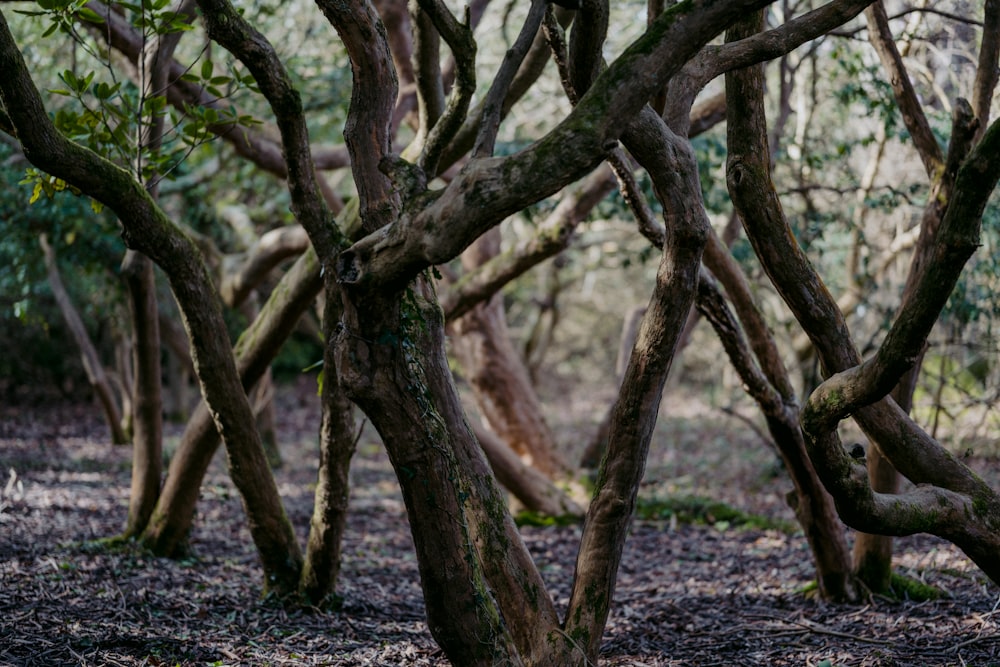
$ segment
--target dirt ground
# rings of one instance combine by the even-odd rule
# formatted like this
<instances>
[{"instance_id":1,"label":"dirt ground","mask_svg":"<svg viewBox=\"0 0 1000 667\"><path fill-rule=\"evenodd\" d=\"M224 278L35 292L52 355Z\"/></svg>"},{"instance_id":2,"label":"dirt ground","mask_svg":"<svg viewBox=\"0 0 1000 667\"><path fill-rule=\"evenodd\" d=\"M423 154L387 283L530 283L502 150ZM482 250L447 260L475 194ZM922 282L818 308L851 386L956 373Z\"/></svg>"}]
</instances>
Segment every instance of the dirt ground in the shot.
<instances>
[{"instance_id":1,"label":"dirt ground","mask_svg":"<svg viewBox=\"0 0 1000 667\"><path fill-rule=\"evenodd\" d=\"M239 500L218 458L204 486L190 559L176 561L154 558L133 548L109 553L92 543L120 531L126 516L129 479L128 448L113 448L92 405L0 409L0 665L446 665L425 626L420 587L404 510L387 460L372 434L363 435L353 467L352 511L345 539L340 611L288 610L259 597L261 572L245 526ZM946 596L930 602L898 601L877 597L858 605L827 604L805 594L814 573L802 534L734 525L708 517L708 524L646 519L635 522L624 554L614 607L603 639L603 665L840 665L1000 665L1000 592L955 547L927 535L897 540L897 571L940 589ZM689 398L667 397L641 494L644 502L685 495L709 496L780 523L793 519L782 498L789 487L772 455L747 426ZM276 475L291 517L304 543L312 501L318 422L314 390L281 392L280 431L285 463ZM524 527L524 536L560 609L568 600L580 527ZM554 426L568 449L579 449L600 413L594 404L565 404L553 413ZM973 466L997 482L997 462L972 459Z\"/></svg>"}]
</instances>

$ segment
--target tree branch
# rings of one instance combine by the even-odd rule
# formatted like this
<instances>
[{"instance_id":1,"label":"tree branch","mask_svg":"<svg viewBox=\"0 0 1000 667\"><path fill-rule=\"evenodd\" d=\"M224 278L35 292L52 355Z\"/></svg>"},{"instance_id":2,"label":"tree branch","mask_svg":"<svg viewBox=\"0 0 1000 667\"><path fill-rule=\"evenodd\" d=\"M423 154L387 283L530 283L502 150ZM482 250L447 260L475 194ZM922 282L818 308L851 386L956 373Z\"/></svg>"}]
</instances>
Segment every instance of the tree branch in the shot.
<instances>
[{"instance_id":1,"label":"tree branch","mask_svg":"<svg viewBox=\"0 0 1000 667\"><path fill-rule=\"evenodd\" d=\"M423 210L405 214L394 224L366 237L340 255L337 272L341 283L374 289L381 285L402 285L424 268L452 259L482 233L526 205L547 196L590 171L624 131L623 118L630 118L640 110L657 88L680 68L703 44L744 12L768 4L766 0L722 2L715 0L689 0L665 12L649 31L619 57L598 79L565 120L541 140L517 154L502 158L480 158L470 162L444 190L434 194Z\"/></svg>"},{"instance_id":2,"label":"tree branch","mask_svg":"<svg viewBox=\"0 0 1000 667\"><path fill-rule=\"evenodd\" d=\"M458 22L446 7L438 0L420 0L435 26L452 51L456 68L456 78L455 85L447 105L440 118L429 132L417 164L429 177L437 174L441 157L447 146L456 136L468 114L469 106L476 87L475 66L476 43L472 33L470 15L466 13L466 20L464 25Z\"/></svg>"},{"instance_id":3,"label":"tree branch","mask_svg":"<svg viewBox=\"0 0 1000 667\"><path fill-rule=\"evenodd\" d=\"M390 179L380 170L380 165L391 156L391 122L397 91L397 78L393 67L385 29L377 13L368 0L350 0L346 1L316 0L321 10L340 35L352 62L353 82L350 108L344 130L345 139L352 159L352 171L359 195L362 227L365 232L373 232L393 220L399 204ZM324 259L332 258L333 254L325 254Z\"/></svg>"},{"instance_id":4,"label":"tree branch","mask_svg":"<svg viewBox=\"0 0 1000 667\"><path fill-rule=\"evenodd\" d=\"M933 179L938 171L943 167L944 157L920 104L908 75L888 24L888 20L883 2L879 0L865 10L870 40L888 74L905 125L910 133L915 147L923 162L926 173Z\"/></svg>"},{"instance_id":5,"label":"tree branch","mask_svg":"<svg viewBox=\"0 0 1000 667\"><path fill-rule=\"evenodd\" d=\"M210 37L228 50L248 68L274 112L281 136L292 210L296 218L307 230L320 258L332 257L345 238L337 228L321 194L312 158L308 131L299 94L271 44L243 18L227 0L198 0Z\"/></svg>"},{"instance_id":6,"label":"tree branch","mask_svg":"<svg viewBox=\"0 0 1000 667\"><path fill-rule=\"evenodd\" d=\"M972 107L975 115L979 122L979 130L976 137L976 141L980 140L985 132L990 119L990 111L992 98L1000 76L1000 68L997 63L1000 59L1000 0L988 0L985 4L985 16L972 102Z\"/></svg>"},{"instance_id":7,"label":"tree branch","mask_svg":"<svg viewBox=\"0 0 1000 667\"><path fill-rule=\"evenodd\" d=\"M521 30L514 44L508 51L485 97L479 129L472 153L474 158L492 156L502 116L502 108L512 82L537 35L546 11L547 0L531 0L529 11Z\"/></svg>"}]
</instances>

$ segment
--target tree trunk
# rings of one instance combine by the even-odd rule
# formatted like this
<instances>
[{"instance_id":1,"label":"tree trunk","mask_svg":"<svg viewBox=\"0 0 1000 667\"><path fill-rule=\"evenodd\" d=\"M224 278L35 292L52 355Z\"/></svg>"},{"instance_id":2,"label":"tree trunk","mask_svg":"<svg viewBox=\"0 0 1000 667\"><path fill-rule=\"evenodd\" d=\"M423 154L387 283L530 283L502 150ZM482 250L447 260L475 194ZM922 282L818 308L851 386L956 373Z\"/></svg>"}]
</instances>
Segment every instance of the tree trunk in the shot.
<instances>
[{"instance_id":1,"label":"tree trunk","mask_svg":"<svg viewBox=\"0 0 1000 667\"><path fill-rule=\"evenodd\" d=\"M540 404L522 361L510 340L501 295L495 294L491 299L478 305L449 325L456 335L452 339L453 348L466 373L481 413L489 424L491 430L534 467L551 479L564 479L568 473L566 464L557 451L555 440L543 416ZM475 242L462 256L467 270L473 269L499 253L500 240L499 229L494 229Z\"/></svg>"},{"instance_id":2,"label":"tree trunk","mask_svg":"<svg viewBox=\"0 0 1000 667\"><path fill-rule=\"evenodd\" d=\"M472 427L474 434L482 447L497 480L520 501L526 510L551 517L583 516L584 512L569 496L536 469L527 465L497 436L485 428L473 422Z\"/></svg>"},{"instance_id":3,"label":"tree trunk","mask_svg":"<svg viewBox=\"0 0 1000 667\"><path fill-rule=\"evenodd\" d=\"M155 553L162 556L173 556L183 552L193 519L202 480L220 442L219 434L206 405L201 402L189 421L177 450L172 458L156 510L142 537L143 542ZM310 249L296 262L276 288L256 319L240 337L235 347L240 378L245 387L250 387L269 367L271 361L303 312L310 306L321 285L318 262L314 252Z\"/></svg>"},{"instance_id":4,"label":"tree trunk","mask_svg":"<svg viewBox=\"0 0 1000 667\"><path fill-rule=\"evenodd\" d=\"M70 299L61 278L54 250L48 242L46 235L42 234L39 238L39 243L43 251L49 284L61 313L79 349L84 367L91 385L97 395L102 407L111 432L113 444L125 444L129 442L129 436L123 431L121 414L111 386L97 352L75 307Z\"/></svg>"},{"instance_id":5,"label":"tree trunk","mask_svg":"<svg viewBox=\"0 0 1000 667\"><path fill-rule=\"evenodd\" d=\"M304 565L299 590L312 605L320 606L334 593L340 567L342 538L346 523L349 495L349 466L356 447L355 421L353 415L353 407L341 386L333 334L341 320L343 307L339 287L334 279L325 283L323 327L328 336L324 352L322 395L323 414L320 435L320 462Z\"/></svg>"},{"instance_id":6,"label":"tree trunk","mask_svg":"<svg viewBox=\"0 0 1000 667\"><path fill-rule=\"evenodd\" d=\"M132 316L134 340L133 425L133 458L129 510L124 537L138 536L145 528L157 502L162 472L162 387L158 314L153 263L146 256L134 251L127 251L122 266L122 272L128 288L130 311Z\"/></svg>"},{"instance_id":7,"label":"tree trunk","mask_svg":"<svg viewBox=\"0 0 1000 667\"><path fill-rule=\"evenodd\" d=\"M648 106L626 130L622 140L651 176L657 197L663 206L668 242L664 244L654 290L632 351L614 410L607 452L600 469L594 495L588 511L576 564L576 574L564 628L567 635L582 648L589 661L597 663L601 637L614 595L618 569L664 387L677 345L694 302L702 253L710 226L703 208L696 160L689 143L671 132Z\"/></svg>"},{"instance_id":8,"label":"tree trunk","mask_svg":"<svg viewBox=\"0 0 1000 667\"><path fill-rule=\"evenodd\" d=\"M367 415L381 436L402 489L418 560L429 629L449 660L455 665L558 664L533 659L544 647L535 644L540 632L558 627L554 606L512 520L486 460L466 422L446 359L442 316L431 289L420 278L415 284L398 294L345 291L344 328L338 340L338 364L347 394Z\"/></svg>"},{"instance_id":9,"label":"tree trunk","mask_svg":"<svg viewBox=\"0 0 1000 667\"><path fill-rule=\"evenodd\" d=\"M794 389L767 323L755 303L744 275L723 242L712 233L703 261L724 286L749 341L746 345L739 334L740 326L730 314L721 295L703 277L699 289L698 307L711 323L738 373L748 394L757 402L765 417L768 429L793 484L794 492L789 499L807 539L817 572L817 582L820 595L829 600L856 601L860 595L844 530L831 496L824 488L808 455L799 423L799 410Z\"/></svg>"}]
</instances>

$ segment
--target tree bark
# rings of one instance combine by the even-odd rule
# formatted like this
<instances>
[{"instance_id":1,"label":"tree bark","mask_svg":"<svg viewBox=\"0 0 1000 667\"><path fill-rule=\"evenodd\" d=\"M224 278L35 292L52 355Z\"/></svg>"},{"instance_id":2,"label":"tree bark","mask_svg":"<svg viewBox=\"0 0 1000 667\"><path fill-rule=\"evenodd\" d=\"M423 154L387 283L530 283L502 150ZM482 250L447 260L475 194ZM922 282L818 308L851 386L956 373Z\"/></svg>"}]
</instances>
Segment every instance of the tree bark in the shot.
<instances>
[{"instance_id":1,"label":"tree bark","mask_svg":"<svg viewBox=\"0 0 1000 667\"><path fill-rule=\"evenodd\" d=\"M163 466L162 447L162 386L158 313L153 264L145 255L128 250L122 265L122 272L128 288L130 312L132 316L134 344L133 349L134 382L132 386L133 432L133 453L129 509L124 537L136 537L144 530L155 507L159 494Z\"/></svg>"},{"instance_id":2,"label":"tree bark","mask_svg":"<svg viewBox=\"0 0 1000 667\"><path fill-rule=\"evenodd\" d=\"M540 628L558 627L552 602L510 516L485 459L464 418L445 355L443 322L431 289L421 280L405 292L387 297L384 292L360 294L345 290L344 328L338 340L338 362L347 394L369 417L382 438L401 485L419 563L429 629L452 663L461 665L532 664L530 658L538 649L533 642Z\"/></svg>"},{"instance_id":3,"label":"tree bark","mask_svg":"<svg viewBox=\"0 0 1000 667\"><path fill-rule=\"evenodd\" d=\"M325 346L322 391L323 416L320 432L320 462L304 565L299 590L312 605L320 606L334 593L341 563L341 544L347 516L349 493L349 468L356 444L355 423L352 404L341 386L335 347L331 341ZM323 319L324 331L333 329L333 324L340 322L343 309L340 292L335 282L326 282Z\"/></svg>"},{"instance_id":4,"label":"tree bark","mask_svg":"<svg viewBox=\"0 0 1000 667\"><path fill-rule=\"evenodd\" d=\"M576 566L576 574L564 628L569 638L583 648L589 660L596 662L602 633L611 604L621 556L665 382L678 341L693 305L702 253L710 227L702 203L696 159L689 144L669 130L657 114L647 107L629 127L622 139L652 177L655 193L663 206L668 242L664 244L656 284L627 367L613 417L607 452L600 469L593 499L588 511Z\"/></svg>"},{"instance_id":5,"label":"tree bark","mask_svg":"<svg viewBox=\"0 0 1000 667\"><path fill-rule=\"evenodd\" d=\"M498 292L491 299L475 306L471 311L449 324L456 335L452 340L452 346L464 369L480 410L492 430L513 450L550 479L561 480L568 476L568 467L558 452L555 439L542 414L541 406L522 360L511 343L501 297ZM462 260L468 272L499 254L500 242L499 230L495 228L476 241L463 255Z\"/></svg>"},{"instance_id":6,"label":"tree bark","mask_svg":"<svg viewBox=\"0 0 1000 667\"><path fill-rule=\"evenodd\" d=\"M219 433L206 405L203 401L195 410L186 427L177 450L171 460L167 476L153 517L143 534L142 541L155 553L162 556L173 556L183 553L193 519L202 481L220 442ZM240 337L234 349L238 371L243 387L249 389L266 371L282 343L290 334L302 314L312 303L321 286L318 261L311 248L300 258L279 283L255 320Z\"/></svg>"}]
</instances>

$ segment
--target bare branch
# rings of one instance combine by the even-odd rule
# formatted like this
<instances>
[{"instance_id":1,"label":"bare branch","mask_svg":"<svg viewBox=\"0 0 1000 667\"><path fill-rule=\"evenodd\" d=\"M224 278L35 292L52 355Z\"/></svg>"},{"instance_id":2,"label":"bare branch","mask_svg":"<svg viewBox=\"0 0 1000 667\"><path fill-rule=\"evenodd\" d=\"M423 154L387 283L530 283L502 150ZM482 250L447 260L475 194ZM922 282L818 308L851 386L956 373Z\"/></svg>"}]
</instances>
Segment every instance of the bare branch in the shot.
<instances>
[{"instance_id":1,"label":"bare branch","mask_svg":"<svg viewBox=\"0 0 1000 667\"><path fill-rule=\"evenodd\" d=\"M933 179L938 171L943 165L944 157L924 113L908 75L888 24L888 20L883 3L879 0L865 10L870 40L888 74L904 123L909 131L927 174Z\"/></svg>"},{"instance_id":2,"label":"bare branch","mask_svg":"<svg viewBox=\"0 0 1000 667\"><path fill-rule=\"evenodd\" d=\"M347 2L335 2L328 0L316 0L318 4L340 36L351 59L354 77L350 107L344 133L352 161L352 170L358 191L363 229L369 232L376 230L391 220L398 205L398 199L389 178L379 170L382 162L390 157L392 138L389 133L397 89L397 79L391 60L385 29L377 13L368 0L351 0ZM317 252L326 259L334 255L324 253L317 246Z\"/></svg>"},{"instance_id":3,"label":"bare branch","mask_svg":"<svg viewBox=\"0 0 1000 667\"><path fill-rule=\"evenodd\" d=\"M510 86L538 32L545 14L547 4L546 0L531 0L529 11L521 30L514 44L507 52L484 100L479 130L473 150L473 157L492 156L502 114L503 102L507 97Z\"/></svg>"},{"instance_id":4,"label":"bare branch","mask_svg":"<svg viewBox=\"0 0 1000 667\"><path fill-rule=\"evenodd\" d=\"M973 95L972 106L974 113L980 124L976 137L976 141L980 140L985 132L990 119L990 110L992 98L1000 76L1000 67L998 63L1000 59L1000 0L987 0L985 7L985 17Z\"/></svg>"},{"instance_id":5,"label":"bare branch","mask_svg":"<svg viewBox=\"0 0 1000 667\"><path fill-rule=\"evenodd\" d=\"M821 36L859 15L874 0L833 0L827 4L784 23L778 27L741 40L720 45L709 45L698 58L684 68L684 76L691 79L690 87L697 93L707 83L723 73L772 59L788 53L806 42Z\"/></svg>"},{"instance_id":6,"label":"bare branch","mask_svg":"<svg viewBox=\"0 0 1000 667\"><path fill-rule=\"evenodd\" d=\"M467 116L470 103L476 87L475 68L476 43L472 33L471 20L467 12L464 26L457 21L440 0L420 0L424 6L423 11L428 13L435 26L452 51L456 68L456 82L447 106L439 120L429 132L417 165L427 174L432 176L437 173L441 156L447 146L455 137Z\"/></svg>"},{"instance_id":7,"label":"bare branch","mask_svg":"<svg viewBox=\"0 0 1000 667\"><path fill-rule=\"evenodd\" d=\"M426 267L452 259L482 233L512 213L548 195L590 171L628 126L621 119L633 117L646 103L650 96L717 32L750 9L768 4L766 0L744 0L736 2L693 0L665 12L649 31L619 57L598 79L566 119L542 139L520 153L502 158L479 158L468 164L444 190L434 194L424 209L401 217L397 223L366 237L340 255L337 272L342 283L354 285L363 282L368 290L384 284L402 284Z\"/></svg>"}]
</instances>

